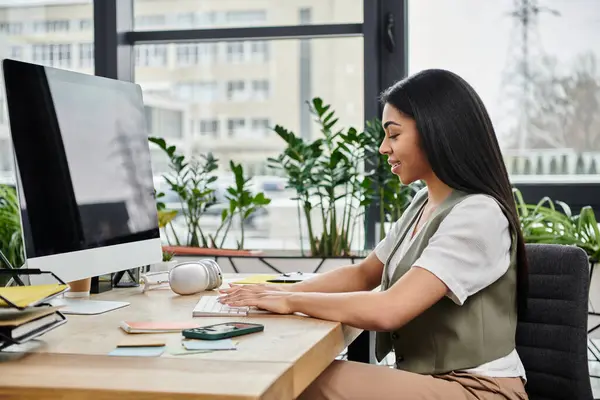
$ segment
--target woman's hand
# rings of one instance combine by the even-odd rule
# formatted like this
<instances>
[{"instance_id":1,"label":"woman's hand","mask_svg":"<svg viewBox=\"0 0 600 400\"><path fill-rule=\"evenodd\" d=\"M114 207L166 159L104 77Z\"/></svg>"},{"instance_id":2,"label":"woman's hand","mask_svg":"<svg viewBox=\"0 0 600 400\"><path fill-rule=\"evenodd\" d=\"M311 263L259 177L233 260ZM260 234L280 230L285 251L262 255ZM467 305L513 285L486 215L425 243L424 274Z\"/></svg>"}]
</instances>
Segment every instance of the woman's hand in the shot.
<instances>
[{"instance_id":1,"label":"woman's hand","mask_svg":"<svg viewBox=\"0 0 600 400\"><path fill-rule=\"evenodd\" d=\"M278 291L282 292L287 291L284 285L274 284L230 284L229 288L220 289L219 292L226 294L232 294L242 289L246 289L253 292L260 293L269 291L273 292Z\"/></svg>"},{"instance_id":2,"label":"woman's hand","mask_svg":"<svg viewBox=\"0 0 600 400\"><path fill-rule=\"evenodd\" d=\"M233 307L250 306L280 314L289 314L293 313L289 299L294 294L290 292L278 291L259 290L256 288L244 287L236 290L236 291L218 298L220 303Z\"/></svg>"}]
</instances>

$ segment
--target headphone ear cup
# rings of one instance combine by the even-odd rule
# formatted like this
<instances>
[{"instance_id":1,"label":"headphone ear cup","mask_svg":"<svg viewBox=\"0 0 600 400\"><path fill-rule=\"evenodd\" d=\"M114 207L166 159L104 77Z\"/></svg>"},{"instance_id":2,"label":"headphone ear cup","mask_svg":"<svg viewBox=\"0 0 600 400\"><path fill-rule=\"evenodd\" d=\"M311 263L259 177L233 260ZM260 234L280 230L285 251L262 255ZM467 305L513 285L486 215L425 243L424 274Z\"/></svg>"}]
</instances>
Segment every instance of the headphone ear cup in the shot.
<instances>
[{"instance_id":1,"label":"headphone ear cup","mask_svg":"<svg viewBox=\"0 0 600 400\"><path fill-rule=\"evenodd\" d=\"M172 290L176 293L182 295L186 295L198 293L207 290L209 283L209 279L208 272L202 264L197 262L184 262L173 267L169 273L169 283Z\"/></svg>"}]
</instances>

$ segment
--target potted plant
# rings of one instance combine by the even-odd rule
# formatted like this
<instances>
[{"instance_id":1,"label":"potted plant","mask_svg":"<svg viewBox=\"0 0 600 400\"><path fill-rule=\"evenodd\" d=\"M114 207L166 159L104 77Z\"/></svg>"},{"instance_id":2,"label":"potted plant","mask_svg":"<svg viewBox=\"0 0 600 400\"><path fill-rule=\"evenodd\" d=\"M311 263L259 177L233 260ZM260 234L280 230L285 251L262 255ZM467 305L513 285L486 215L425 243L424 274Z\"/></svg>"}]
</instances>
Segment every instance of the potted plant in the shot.
<instances>
[{"instance_id":1,"label":"potted plant","mask_svg":"<svg viewBox=\"0 0 600 400\"><path fill-rule=\"evenodd\" d=\"M225 203L220 206L216 201L214 184L217 180L215 173L218 167L218 161L211 153L200 155L187 160L184 155L178 154L175 146L168 145L164 139L152 137L148 139L163 150L169 158L170 173L163 176L169 187L178 197L181 204L181 210L177 212L183 217L187 230L186 240L181 240L173 226L173 217L165 223L170 229L176 243L165 246L165 250L177 254L199 255L220 254L245 254L249 252L244 249L244 223L255 213L271 202L267 197L263 193L253 194L249 189L249 179L245 177L243 167L231 161L229 165L234 177L234 184L226 188ZM206 233L203 229L199 219L214 209L220 209L220 224L214 233ZM236 220L240 222L241 236L237 243L236 249L224 249L230 229ZM161 199L164 194L158 193L156 198ZM159 203L158 207L162 207L163 203Z\"/></svg>"},{"instance_id":2,"label":"potted plant","mask_svg":"<svg viewBox=\"0 0 600 400\"><path fill-rule=\"evenodd\" d=\"M525 243L548 243L577 246L585 250L592 265L600 260L600 230L593 209L589 206L583 207L579 214L574 214L566 203L559 201L554 201L548 197L544 197L536 204L527 204L519 190L515 188L513 190Z\"/></svg>"},{"instance_id":3,"label":"potted plant","mask_svg":"<svg viewBox=\"0 0 600 400\"><path fill-rule=\"evenodd\" d=\"M357 223L369 205L375 202L379 208L379 238L385 236L386 222L393 222L398 218L410 202L415 192L415 186L403 186L396 175L392 174L385 156L379 154L378 148L385 134L378 120L367 121L365 130L361 133L352 127L345 129L336 127L338 121L333 110L319 98L314 98L308 105L323 136L308 142L280 125L275 126L274 130L287 146L278 157L269 159L270 167L283 171L288 180L288 186L296 191L299 211L305 218L310 246L310 256L347 256L361 252L350 248L352 237L357 228Z\"/></svg>"}]
</instances>

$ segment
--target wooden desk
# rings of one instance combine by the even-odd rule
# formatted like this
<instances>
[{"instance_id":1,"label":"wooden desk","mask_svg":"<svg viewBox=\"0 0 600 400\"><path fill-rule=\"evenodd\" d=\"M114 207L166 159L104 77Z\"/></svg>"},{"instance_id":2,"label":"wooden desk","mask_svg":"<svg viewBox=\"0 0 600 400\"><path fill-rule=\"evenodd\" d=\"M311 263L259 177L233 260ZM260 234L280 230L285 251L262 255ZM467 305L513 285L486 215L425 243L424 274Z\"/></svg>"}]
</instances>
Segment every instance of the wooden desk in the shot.
<instances>
[{"instance_id":1,"label":"wooden desk","mask_svg":"<svg viewBox=\"0 0 600 400\"><path fill-rule=\"evenodd\" d=\"M237 399L294 399L360 334L360 330L321 320L299 316L276 316L242 317L241 319L264 324L265 332L239 337L238 350L174 356L166 350L161 357L113 357L107 355L127 334L118 327L122 320L193 321L203 325L240 319L227 317L214 317L191 318L192 310L201 295L179 296L168 290L155 290L142 294L139 288L117 289L92 297L96 299L129 301L131 306L94 316L82 316L70 315L66 324L44 335L42 345L32 354L8 354L3 357L14 358L0 364L0 398L42 398L79 399L93 396L148 399L160 398ZM153 334L153 337L165 337L168 346L180 346L181 333Z\"/></svg>"}]
</instances>

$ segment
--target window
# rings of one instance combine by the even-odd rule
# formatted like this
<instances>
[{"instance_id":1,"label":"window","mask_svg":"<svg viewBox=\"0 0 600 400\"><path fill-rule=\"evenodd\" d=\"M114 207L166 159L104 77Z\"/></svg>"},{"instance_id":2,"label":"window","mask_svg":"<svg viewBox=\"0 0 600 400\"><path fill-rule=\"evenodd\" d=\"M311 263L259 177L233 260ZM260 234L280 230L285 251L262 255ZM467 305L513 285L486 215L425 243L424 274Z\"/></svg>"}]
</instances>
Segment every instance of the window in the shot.
<instances>
[{"instance_id":1,"label":"window","mask_svg":"<svg viewBox=\"0 0 600 400\"><path fill-rule=\"evenodd\" d=\"M93 28L93 23L92 19L83 19L79 20L79 29L82 30L89 30Z\"/></svg>"},{"instance_id":2,"label":"window","mask_svg":"<svg viewBox=\"0 0 600 400\"><path fill-rule=\"evenodd\" d=\"M245 90L245 82L241 80L236 81L232 81L228 82L227 87L227 99L234 101L241 101L246 99L247 97Z\"/></svg>"},{"instance_id":3,"label":"window","mask_svg":"<svg viewBox=\"0 0 600 400\"><path fill-rule=\"evenodd\" d=\"M195 27L195 13L191 12L188 12L184 13L179 13L177 16L177 24L180 29L189 28L191 28Z\"/></svg>"},{"instance_id":4,"label":"window","mask_svg":"<svg viewBox=\"0 0 600 400\"><path fill-rule=\"evenodd\" d=\"M162 44L150 44L146 45L135 46L135 51L136 65L146 67L159 67L167 65L167 46Z\"/></svg>"},{"instance_id":5,"label":"window","mask_svg":"<svg viewBox=\"0 0 600 400\"><path fill-rule=\"evenodd\" d=\"M196 14L196 27L200 28L204 28L211 27L215 26L217 21L217 14L216 12L212 12L208 11L210 12L201 12Z\"/></svg>"},{"instance_id":6,"label":"window","mask_svg":"<svg viewBox=\"0 0 600 400\"><path fill-rule=\"evenodd\" d=\"M195 102L207 102L216 101L218 98L218 86L216 82L191 81L189 82L180 82L175 85L174 90L175 96L181 100L185 100Z\"/></svg>"},{"instance_id":7,"label":"window","mask_svg":"<svg viewBox=\"0 0 600 400\"><path fill-rule=\"evenodd\" d=\"M146 106L145 109L146 121L149 133L153 136L159 135L167 139L170 138L181 139L184 135L183 129L184 123L184 115L182 111L164 108L157 106Z\"/></svg>"},{"instance_id":8,"label":"window","mask_svg":"<svg viewBox=\"0 0 600 400\"><path fill-rule=\"evenodd\" d=\"M210 150L219 161L218 175L224 178L230 178L229 160L250 167L244 172L266 176L267 182L276 182L278 199L268 206L271 217L266 217L261 229L249 227L248 248L268 247L275 249L298 250L300 241L298 217L292 195L284 189L277 172L266 167L266 158L275 157L285 148L282 139L272 130L277 124L293 132L296 136L311 140L320 137L321 133L307 109L306 101L319 96L335 110L340 129L351 127L361 130L364 124L363 59L363 40L359 37L270 40L235 42L222 41L211 43L220 52L218 57L209 58L206 63L189 65L196 61L196 48L201 54L209 43L160 43L166 45L172 58L163 66L150 69L137 65L135 71L136 81L141 85L146 99L150 93L166 86L170 88L167 104L179 104L188 111L183 126L192 133L178 140L170 139L179 149L196 155L205 154ZM228 47L230 55L243 53L243 61L236 63L227 62ZM168 138L171 132L161 130L154 124L151 131L154 135ZM273 217L285 219L287 228L276 227ZM252 53L267 58L268 66L253 58ZM211 222L207 221L207 233L213 233ZM232 238L236 237L236 227L232 227ZM350 103L355 105L349 111L346 105ZM159 0L142 4L159 4Z\"/></svg>"},{"instance_id":9,"label":"window","mask_svg":"<svg viewBox=\"0 0 600 400\"><path fill-rule=\"evenodd\" d=\"M134 25L135 29L146 29L163 28L166 24L166 15L162 14L156 14L152 15L135 15Z\"/></svg>"},{"instance_id":10,"label":"window","mask_svg":"<svg viewBox=\"0 0 600 400\"><path fill-rule=\"evenodd\" d=\"M256 80L252 82L252 99L262 101L269 99L269 92L270 86L269 81L265 80Z\"/></svg>"},{"instance_id":11,"label":"window","mask_svg":"<svg viewBox=\"0 0 600 400\"><path fill-rule=\"evenodd\" d=\"M237 10L235 11L229 11L225 12L225 22L227 25L238 26L261 25L266 21L266 10L249 10L247 11L243 10L239 11Z\"/></svg>"},{"instance_id":12,"label":"window","mask_svg":"<svg viewBox=\"0 0 600 400\"><path fill-rule=\"evenodd\" d=\"M227 58L226 59L228 63L240 63L244 61L245 57L245 49L244 42L226 42L226 54Z\"/></svg>"},{"instance_id":13,"label":"window","mask_svg":"<svg viewBox=\"0 0 600 400\"><path fill-rule=\"evenodd\" d=\"M149 21L166 23L173 25L180 24L175 29L184 29L206 27L224 28L229 27L272 26L310 24L360 23L363 19L363 0L310 1L288 0L249 0L227 1L218 0L208 1L174 0L134 0L135 30L149 29ZM312 11L311 19L307 21L298 21L298 10L303 8ZM188 23L193 20L193 25L180 25L184 22ZM311 8L305 8L306 3L311 4ZM160 16L165 16L161 21Z\"/></svg>"},{"instance_id":14,"label":"window","mask_svg":"<svg viewBox=\"0 0 600 400\"><path fill-rule=\"evenodd\" d=\"M94 43L79 43L79 66L82 68L90 68L94 66Z\"/></svg>"},{"instance_id":15,"label":"window","mask_svg":"<svg viewBox=\"0 0 600 400\"><path fill-rule=\"evenodd\" d=\"M600 20L600 9L585 2L567 1L546 1L535 17L531 2L481 2L477 0L462 0L458 4L437 0L412 0L408 5L409 72L414 73L425 68L436 67L448 69L460 75L473 85L489 111L511 176L517 182L522 179L550 182L557 179L556 175L579 176L583 180L592 178L596 173L596 155L600 153L600 87L600 50L597 44L600 40L600 30L596 21ZM531 15L527 25L518 15ZM459 28L456 21L464 21Z\"/></svg>"},{"instance_id":16,"label":"window","mask_svg":"<svg viewBox=\"0 0 600 400\"><path fill-rule=\"evenodd\" d=\"M269 134L270 130L270 123L268 118L253 118L251 124L252 133L255 134L266 136Z\"/></svg>"},{"instance_id":17,"label":"window","mask_svg":"<svg viewBox=\"0 0 600 400\"><path fill-rule=\"evenodd\" d=\"M0 33L10 35L17 35L22 34L23 28L23 24L20 22L0 22Z\"/></svg>"},{"instance_id":18,"label":"window","mask_svg":"<svg viewBox=\"0 0 600 400\"><path fill-rule=\"evenodd\" d=\"M203 64L208 64L217 58L218 46L213 43L203 43L189 44L185 44L176 44L176 55L177 65L183 66Z\"/></svg>"},{"instance_id":19,"label":"window","mask_svg":"<svg viewBox=\"0 0 600 400\"><path fill-rule=\"evenodd\" d=\"M68 32L70 27L70 20L40 20L34 22L34 33L45 33L64 32Z\"/></svg>"},{"instance_id":20,"label":"window","mask_svg":"<svg viewBox=\"0 0 600 400\"><path fill-rule=\"evenodd\" d=\"M69 68L71 65L71 54L72 44L33 44L33 61L35 62L53 67L64 68Z\"/></svg>"},{"instance_id":21,"label":"window","mask_svg":"<svg viewBox=\"0 0 600 400\"><path fill-rule=\"evenodd\" d=\"M219 121L215 119L202 119L198 121L199 123L199 134L204 135L211 135L215 137L218 136L219 132Z\"/></svg>"},{"instance_id":22,"label":"window","mask_svg":"<svg viewBox=\"0 0 600 400\"><path fill-rule=\"evenodd\" d=\"M228 119L227 123L228 129L228 136L233 137L243 135L245 127L245 119L241 118L236 118L232 119Z\"/></svg>"},{"instance_id":23,"label":"window","mask_svg":"<svg viewBox=\"0 0 600 400\"><path fill-rule=\"evenodd\" d=\"M236 42L226 42L226 62L234 64L241 63L264 63L269 61L269 41L240 41Z\"/></svg>"},{"instance_id":24,"label":"window","mask_svg":"<svg viewBox=\"0 0 600 400\"><path fill-rule=\"evenodd\" d=\"M14 59L21 59L23 55L23 47L21 46L11 46L10 51L10 57Z\"/></svg>"},{"instance_id":25,"label":"window","mask_svg":"<svg viewBox=\"0 0 600 400\"><path fill-rule=\"evenodd\" d=\"M93 44L93 1L16 1L2 1L0 7L0 56L55 67L76 70L85 73L93 73L92 64L88 67L81 65L81 51L80 44L86 43ZM0 96L0 176L10 180L14 178L13 156L7 117L5 99ZM73 38L69 35L75 30ZM32 146L38 145L32 142Z\"/></svg>"},{"instance_id":26,"label":"window","mask_svg":"<svg viewBox=\"0 0 600 400\"><path fill-rule=\"evenodd\" d=\"M251 61L256 62L269 62L269 42L265 41L249 41L250 47L250 57Z\"/></svg>"}]
</instances>

